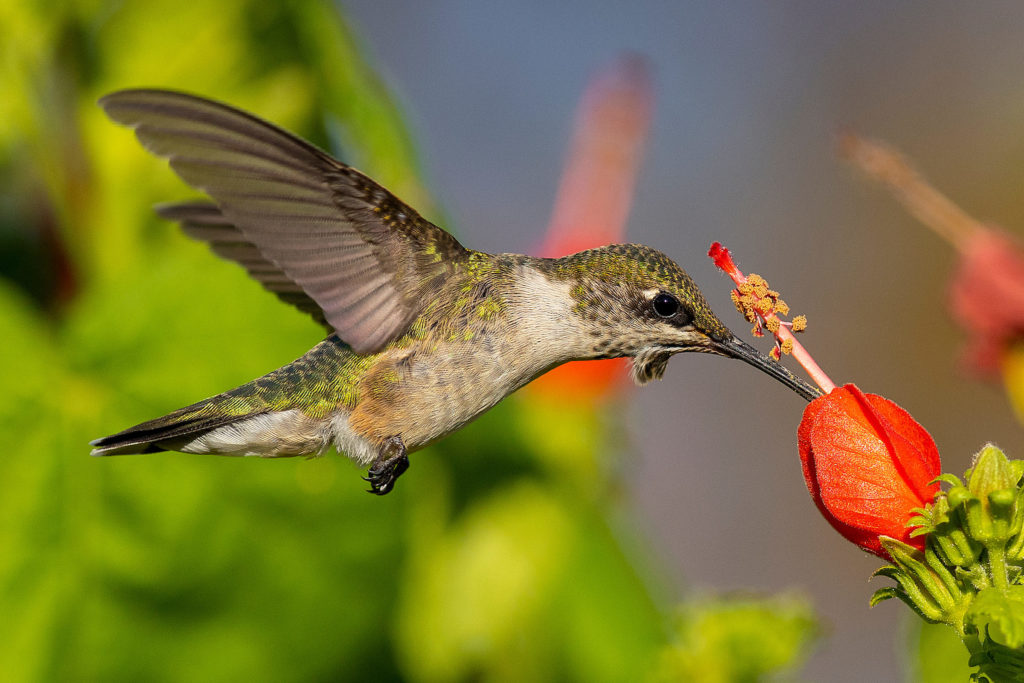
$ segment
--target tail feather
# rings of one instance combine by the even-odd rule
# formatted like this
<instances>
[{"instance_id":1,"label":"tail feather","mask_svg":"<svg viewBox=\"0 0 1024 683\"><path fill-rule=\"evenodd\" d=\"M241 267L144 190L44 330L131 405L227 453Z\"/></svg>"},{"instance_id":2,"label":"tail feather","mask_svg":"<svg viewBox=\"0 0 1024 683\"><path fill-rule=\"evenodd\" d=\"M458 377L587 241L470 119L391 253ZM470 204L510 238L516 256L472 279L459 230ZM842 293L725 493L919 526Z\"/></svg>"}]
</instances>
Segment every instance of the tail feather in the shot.
<instances>
[{"instance_id":1,"label":"tail feather","mask_svg":"<svg viewBox=\"0 0 1024 683\"><path fill-rule=\"evenodd\" d=\"M176 450L186 443L214 429L257 415L258 413L234 414L215 414L207 410L211 405L211 400L208 400L180 409L161 417L141 423L115 434L91 441L90 445L94 446L91 455L100 456L152 453L169 450Z\"/></svg>"},{"instance_id":2,"label":"tail feather","mask_svg":"<svg viewBox=\"0 0 1024 683\"><path fill-rule=\"evenodd\" d=\"M98 456L176 451L230 455L254 455L264 457L287 457L322 453L333 438L333 410L341 407L353 388L344 381L356 370L352 365L361 361L343 341L332 335L297 360L239 387L114 434L92 441L92 455Z\"/></svg>"}]
</instances>

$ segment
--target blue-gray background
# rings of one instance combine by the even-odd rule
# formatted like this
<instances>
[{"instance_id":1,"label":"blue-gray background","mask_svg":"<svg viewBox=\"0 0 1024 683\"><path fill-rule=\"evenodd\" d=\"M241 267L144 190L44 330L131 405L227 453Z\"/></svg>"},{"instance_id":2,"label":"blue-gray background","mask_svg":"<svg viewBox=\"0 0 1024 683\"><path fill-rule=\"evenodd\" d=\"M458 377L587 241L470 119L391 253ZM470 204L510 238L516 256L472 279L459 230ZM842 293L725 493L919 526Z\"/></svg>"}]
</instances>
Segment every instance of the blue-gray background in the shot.
<instances>
[{"instance_id":1,"label":"blue-gray background","mask_svg":"<svg viewBox=\"0 0 1024 683\"><path fill-rule=\"evenodd\" d=\"M448 0L413 3L348 0L342 5L375 62L399 94L418 141L429 187L464 243L488 251L524 251L539 243L551 208L577 99L589 76L625 49L645 54L655 66L657 101L650 141L630 220L629 239L655 245L678 259L703 287L711 303L737 330L745 327L730 310L728 284L703 254L718 239L735 250L742 268L763 273L811 323L803 341L836 382L850 381L899 402L932 432L948 471L961 472L983 441L994 440L1018 458L1024 451L1021 434L998 387L978 383L961 372L957 362L963 337L945 314L944 290L955 254L834 155L834 134L844 126L890 142L912 157L931 180L975 216L1020 232L1024 222L1024 44L1024 6L1017 3L889 2L606 3L531 1L496 3ZM794 439L803 402L746 366L705 356L675 358L664 381L636 392L628 424L635 450L625 456L637 515L680 591L806 590L827 622L829 637L811 658L806 677L826 681L894 680L900 670L897 646L903 607L892 603L868 610L868 595L885 581L866 582L879 562L848 545L820 519L804 489Z\"/></svg>"}]
</instances>

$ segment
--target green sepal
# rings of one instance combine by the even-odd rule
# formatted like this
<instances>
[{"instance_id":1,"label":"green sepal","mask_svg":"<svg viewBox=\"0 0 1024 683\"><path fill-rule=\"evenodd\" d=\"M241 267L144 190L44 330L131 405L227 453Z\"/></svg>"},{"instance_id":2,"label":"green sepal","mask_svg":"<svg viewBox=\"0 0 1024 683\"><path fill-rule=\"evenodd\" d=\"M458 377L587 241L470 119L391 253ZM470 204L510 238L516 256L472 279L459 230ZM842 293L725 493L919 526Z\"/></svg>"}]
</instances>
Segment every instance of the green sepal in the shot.
<instances>
[{"instance_id":1,"label":"green sepal","mask_svg":"<svg viewBox=\"0 0 1024 683\"><path fill-rule=\"evenodd\" d=\"M945 483L950 484L951 487L964 487L963 483L961 479L952 473L944 473L929 482L931 483Z\"/></svg>"},{"instance_id":2,"label":"green sepal","mask_svg":"<svg viewBox=\"0 0 1024 683\"><path fill-rule=\"evenodd\" d=\"M947 495L938 494L930 510L931 523L929 531L937 551L949 565L968 566L976 563L983 549L981 545L969 538L962 527L963 516L959 507L951 508L951 500ZM961 502L973 498L965 488L958 489L967 496L956 496Z\"/></svg>"},{"instance_id":3,"label":"green sepal","mask_svg":"<svg viewBox=\"0 0 1024 683\"><path fill-rule=\"evenodd\" d=\"M941 559L930 547L926 547L924 554L925 562L932 572L942 583L950 597L951 603L959 602L962 596L962 593L955 578L948 568L943 564Z\"/></svg>"},{"instance_id":4,"label":"green sepal","mask_svg":"<svg viewBox=\"0 0 1024 683\"><path fill-rule=\"evenodd\" d=\"M899 592L897 588L890 586L878 589L872 594L869 603L869 607L874 607L884 601L899 597Z\"/></svg>"},{"instance_id":5,"label":"green sepal","mask_svg":"<svg viewBox=\"0 0 1024 683\"><path fill-rule=\"evenodd\" d=\"M871 578L880 577L890 578L896 580L896 575L900 572L899 568L893 565L886 565L879 568L872 573Z\"/></svg>"},{"instance_id":6,"label":"green sepal","mask_svg":"<svg viewBox=\"0 0 1024 683\"><path fill-rule=\"evenodd\" d=\"M955 602L954 598L946 588L945 582L929 567L925 553L901 541L881 535L880 541L898 567L903 570L901 574L911 577L914 584L927 593L943 613L952 608Z\"/></svg>"},{"instance_id":7,"label":"green sepal","mask_svg":"<svg viewBox=\"0 0 1024 683\"><path fill-rule=\"evenodd\" d=\"M1013 562L1024 562L1024 532L1018 532L1015 537L1011 538L1006 550L1007 560Z\"/></svg>"},{"instance_id":8,"label":"green sepal","mask_svg":"<svg viewBox=\"0 0 1024 683\"><path fill-rule=\"evenodd\" d=\"M869 605L873 607L889 599L894 598L898 599L909 607L924 620L929 623L946 623L940 611L931 609L926 612L918 603L899 587L892 587L890 586L876 590L872 596Z\"/></svg>"},{"instance_id":9,"label":"green sepal","mask_svg":"<svg viewBox=\"0 0 1024 683\"><path fill-rule=\"evenodd\" d=\"M959 528L951 524L929 535L929 543L948 565L959 567L967 567L975 564L980 557L983 547L971 539Z\"/></svg>"},{"instance_id":10,"label":"green sepal","mask_svg":"<svg viewBox=\"0 0 1024 683\"><path fill-rule=\"evenodd\" d=\"M878 573L897 581L901 590L916 606L919 612L928 619L936 621L945 621L947 612L954 606L954 600L941 581L924 562L924 554L912 547L898 540L885 536L880 536L880 542L892 559L896 566L893 570L881 569Z\"/></svg>"},{"instance_id":11,"label":"green sepal","mask_svg":"<svg viewBox=\"0 0 1024 683\"><path fill-rule=\"evenodd\" d=\"M931 533L932 529L930 528L931 522L931 518L923 514L912 516L906 525L913 528L910 534L911 538Z\"/></svg>"}]
</instances>

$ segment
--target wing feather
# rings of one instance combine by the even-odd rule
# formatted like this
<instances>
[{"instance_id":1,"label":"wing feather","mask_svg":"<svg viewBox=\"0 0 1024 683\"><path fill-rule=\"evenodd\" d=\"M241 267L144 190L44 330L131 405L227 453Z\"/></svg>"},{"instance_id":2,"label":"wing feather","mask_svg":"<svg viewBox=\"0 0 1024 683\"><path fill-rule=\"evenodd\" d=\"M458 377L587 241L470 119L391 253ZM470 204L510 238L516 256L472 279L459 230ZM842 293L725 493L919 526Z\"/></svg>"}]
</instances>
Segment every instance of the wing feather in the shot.
<instances>
[{"instance_id":1,"label":"wing feather","mask_svg":"<svg viewBox=\"0 0 1024 683\"><path fill-rule=\"evenodd\" d=\"M156 209L158 214L165 219L181 222L182 229L189 237L207 243L213 252L222 258L238 263L267 290L273 293L282 301L309 315L330 332L334 332L333 327L328 323L320 306L276 264L268 260L262 253L244 234L228 221L215 204L204 200L160 205Z\"/></svg>"},{"instance_id":2,"label":"wing feather","mask_svg":"<svg viewBox=\"0 0 1024 683\"><path fill-rule=\"evenodd\" d=\"M373 352L406 331L436 286L468 253L452 236L426 220L372 180L297 137L238 109L190 95L162 90L126 90L103 97L99 102L112 119L133 128L144 147L164 158L187 183L207 193L216 204L183 203L160 209L161 215L181 221L187 234L209 243L214 252L245 267L248 273L280 298L312 314L360 353Z\"/></svg>"}]
</instances>

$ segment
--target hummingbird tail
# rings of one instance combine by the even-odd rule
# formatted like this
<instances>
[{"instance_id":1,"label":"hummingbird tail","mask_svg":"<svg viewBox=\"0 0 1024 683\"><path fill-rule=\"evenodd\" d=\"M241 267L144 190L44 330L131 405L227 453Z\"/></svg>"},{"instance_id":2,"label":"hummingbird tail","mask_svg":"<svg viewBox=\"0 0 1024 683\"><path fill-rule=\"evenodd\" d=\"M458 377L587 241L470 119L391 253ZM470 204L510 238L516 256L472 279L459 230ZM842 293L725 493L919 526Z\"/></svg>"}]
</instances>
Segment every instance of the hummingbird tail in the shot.
<instances>
[{"instance_id":1,"label":"hummingbird tail","mask_svg":"<svg viewBox=\"0 0 1024 683\"><path fill-rule=\"evenodd\" d=\"M250 384L132 427L116 434L92 441L92 455L101 456L151 453L162 451L241 456L280 457L313 456L322 454L333 440L332 418L317 418L291 406L272 406L265 403L239 400L237 395L247 393Z\"/></svg>"},{"instance_id":2,"label":"hummingbird tail","mask_svg":"<svg viewBox=\"0 0 1024 683\"><path fill-rule=\"evenodd\" d=\"M115 434L97 439L89 443L94 447L90 455L99 456L141 454L180 449L211 431L254 416L254 414L230 415L210 413L211 399L177 410L166 415L134 426Z\"/></svg>"},{"instance_id":3,"label":"hummingbird tail","mask_svg":"<svg viewBox=\"0 0 1024 683\"><path fill-rule=\"evenodd\" d=\"M92 455L100 456L174 451L242 456L283 457L320 455L334 440L337 420L343 417L342 405L347 385L338 385L337 378L351 376L350 367L362 359L335 336L331 336L295 361L262 377L223 393L109 436L92 441Z\"/></svg>"}]
</instances>

